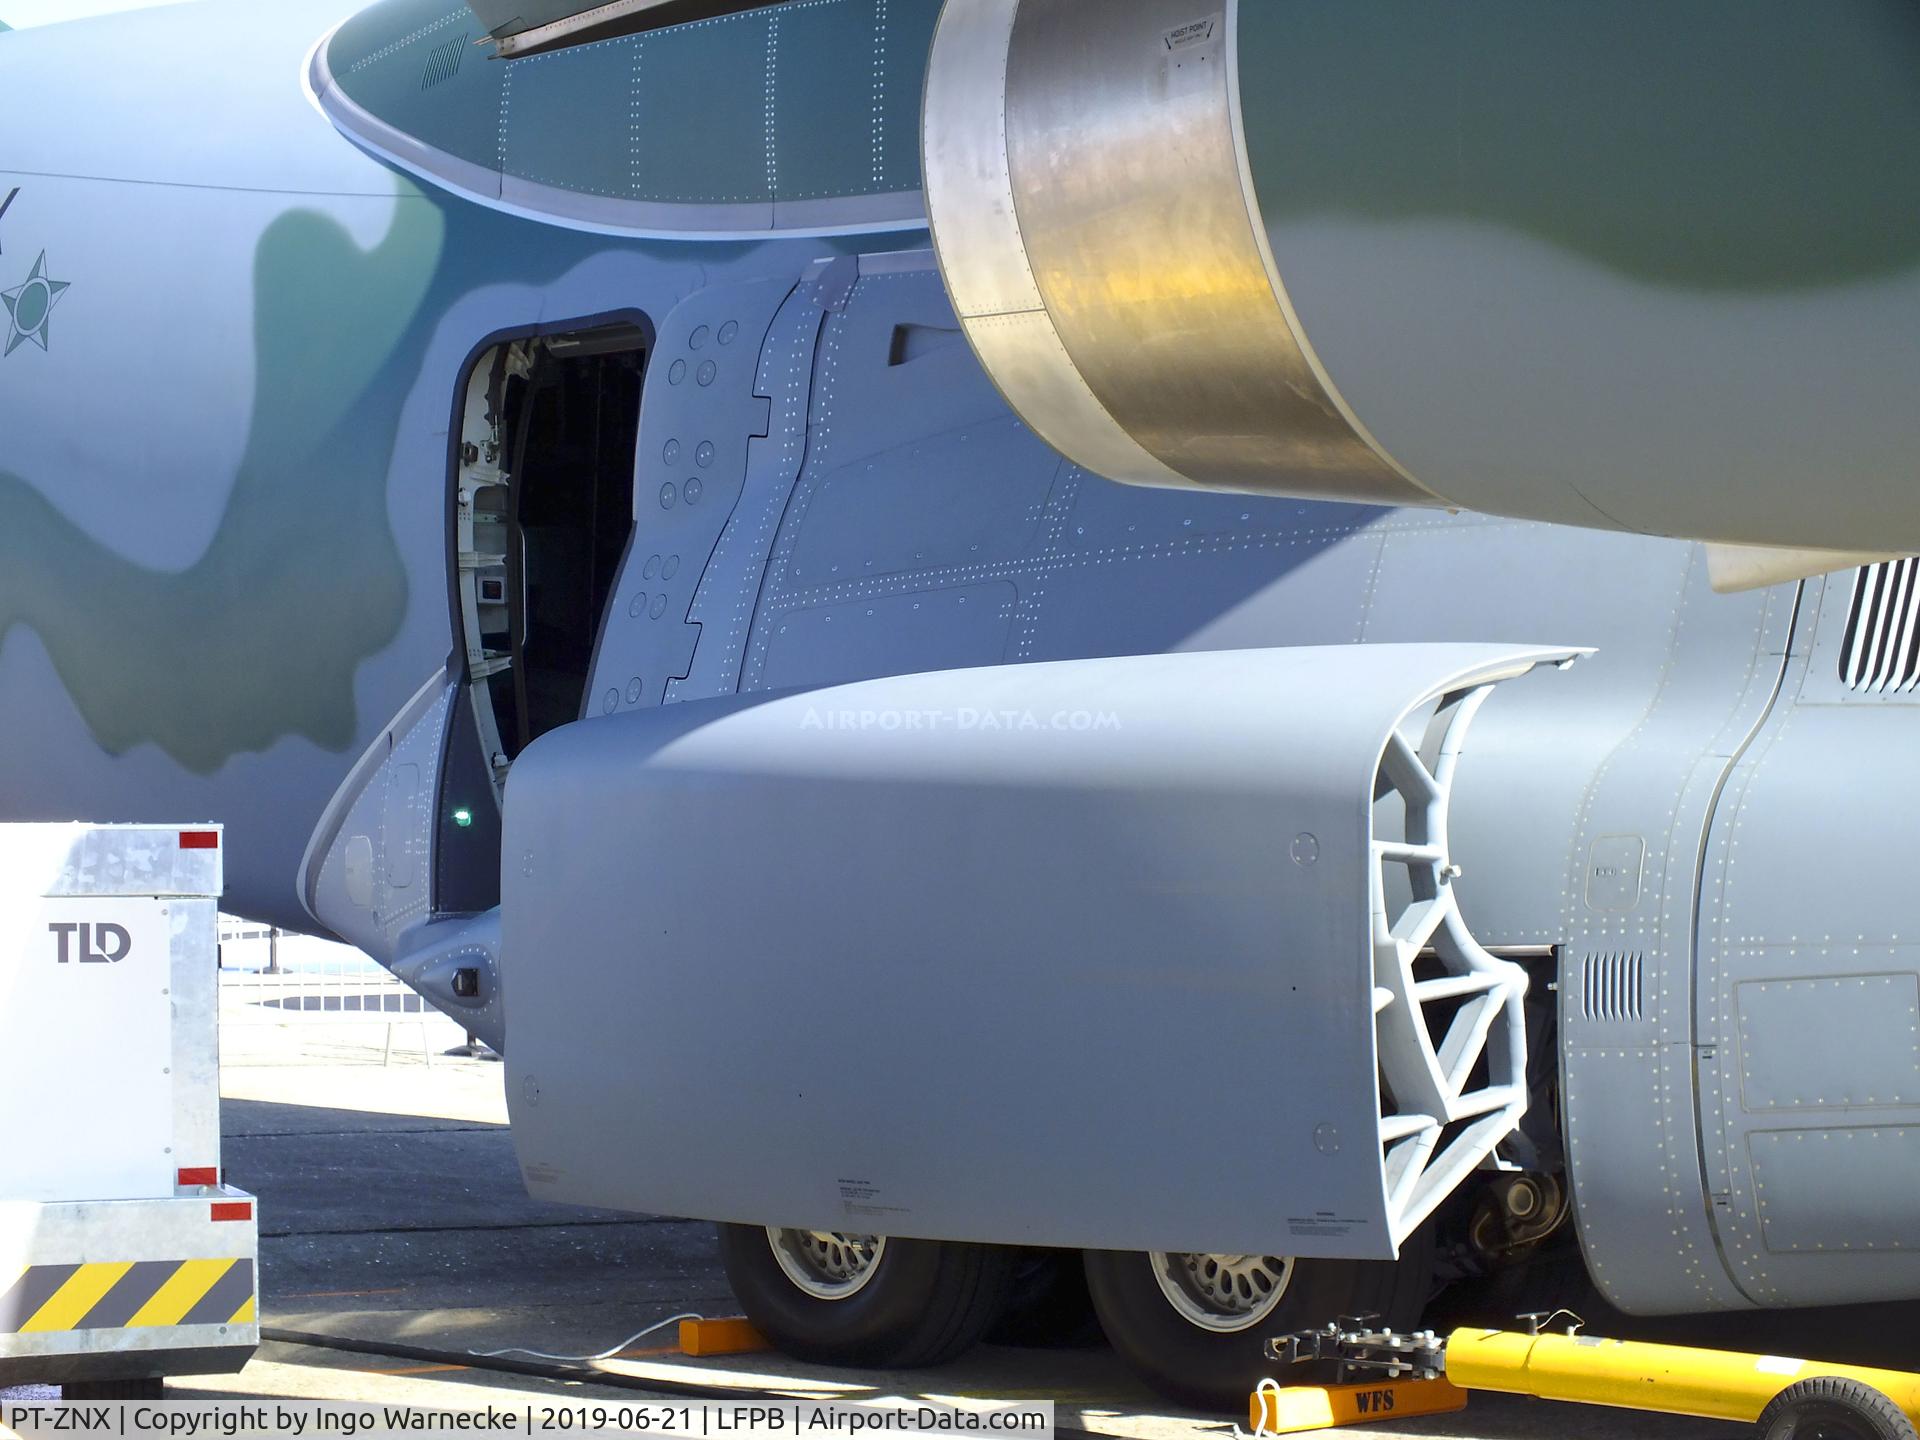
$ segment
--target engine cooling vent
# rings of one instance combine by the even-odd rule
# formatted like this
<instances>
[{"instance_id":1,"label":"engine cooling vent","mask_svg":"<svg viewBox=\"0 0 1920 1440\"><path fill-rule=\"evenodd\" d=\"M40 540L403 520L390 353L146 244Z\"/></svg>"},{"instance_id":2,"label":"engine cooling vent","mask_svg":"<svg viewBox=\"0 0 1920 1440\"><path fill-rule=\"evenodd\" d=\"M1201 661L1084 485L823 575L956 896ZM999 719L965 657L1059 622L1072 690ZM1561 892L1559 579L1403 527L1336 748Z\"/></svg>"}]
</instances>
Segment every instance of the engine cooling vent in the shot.
<instances>
[{"instance_id":1,"label":"engine cooling vent","mask_svg":"<svg viewBox=\"0 0 1920 1440\"><path fill-rule=\"evenodd\" d=\"M1864 566L1857 573L1839 663L1840 679L1850 690L1869 693L1908 692L1920 682L1920 559L1910 558Z\"/></svg>"},{"instance_id":2,"label":"engine cooling vent","mask_svg":"<svg viewBox=\"0 0 1920 1440\"><path fill-rule=\"evenodd\" d=\"M1584 1018L1601 1021L1631 1021L1643 1018L1644 955L1639 952L1590 953L1583 960L1581 986L1581 1005Z\"/></svg>"},{"instance_id":3,"label":"engine cooling vent","mask_svg":"<svg viewBox=\"0 0 1920 1440\"><path fill-rule=\"evenodd\" d=\"M429 55L423 71L420 87L423 91L453 78L460 69L468 46L468 35L464 32L459 36L436 47Z\"/></svg>"}]
</instances>

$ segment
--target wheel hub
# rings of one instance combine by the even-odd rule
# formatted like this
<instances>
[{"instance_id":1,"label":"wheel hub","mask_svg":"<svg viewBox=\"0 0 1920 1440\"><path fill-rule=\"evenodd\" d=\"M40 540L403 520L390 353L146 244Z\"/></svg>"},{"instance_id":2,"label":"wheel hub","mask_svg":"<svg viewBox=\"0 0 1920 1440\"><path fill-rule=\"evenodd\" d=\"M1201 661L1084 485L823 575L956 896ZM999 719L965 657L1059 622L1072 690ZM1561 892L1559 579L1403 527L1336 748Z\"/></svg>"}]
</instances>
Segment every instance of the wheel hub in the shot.
<instances>
[{"instance_id":1,"label":"wheel hub","mask_svg":"<svg viewBox=\"0 0 1920 1440\"><path fill-rule=\"evenodd\" d=\"M1149 1259L1163 1295L1180 1315L1196 1327L1218 1333L1237 1333L1265 1320L1276 1309L1290 1282L1295 1262L1292 1258L1269 1255L1172 1252L1150 1252Z\"/></svg>"},{"instance_id":2,"label":"wheel hub","mask_svg":"<svg viewBox=\"0 0 1920 1440\"><path fill-rule=\"evenodd\" d=\"M783 1272L795 1286L816 1300L845 1300L863 1289L875 1274L887 1243L884 1236L767 1227L768 1242Z\"/></svg>"}]
</instances>

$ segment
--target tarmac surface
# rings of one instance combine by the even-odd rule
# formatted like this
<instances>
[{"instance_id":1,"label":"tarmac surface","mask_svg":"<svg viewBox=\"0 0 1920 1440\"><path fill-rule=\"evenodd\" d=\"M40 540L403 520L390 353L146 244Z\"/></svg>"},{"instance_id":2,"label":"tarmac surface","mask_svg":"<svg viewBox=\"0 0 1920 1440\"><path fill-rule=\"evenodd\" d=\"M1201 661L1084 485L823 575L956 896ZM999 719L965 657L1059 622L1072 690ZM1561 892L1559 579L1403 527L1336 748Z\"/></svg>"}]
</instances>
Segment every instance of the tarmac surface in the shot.
<instances>
[{"instance_id":1,"label":"tarmac surface","mask_svg":"<svg viewBox=\"0 0 1920 1440\"><path fill-rule=\"evenodd\" d=\"M224 1161L229 1181L259 1196L262 1323L284 1330L463 1353L515 1346L566 1357L600 1352L674 1313L737 1314L707 1224L535 1203L524 1194L513 1155L498 1063L438 1053L461 1037L437 1017L395 1025L341 1017L317 1022L228 1028L223 1035ZM537 1393L632 1402L646 1397L610 1385L655 1379L732 1384L815 1398L927 1397L944 1401L1055 1399L1059 1425L1148 1440L1235 1434L1233 1421L1173 1412L1129 1376L1105 1347L1061 1350L985 1346L940 1371L868 1373L813 1369L767 1353L698 1361L679 1357L670 1327L601 1364L610 1388L269 1342L239 1375L176 1381L170 1396L316 1398L461 1408ZM1752 1434L1749 1427L1478 1394L1465 1412L1339 1432L1357 1436L1436 1436L1505 1440L1606 1436L1629 1440L1711 1440ZM1594 1332L1672 1339L1891 1364L1918 1333L1912 1308L1882 1308L1816 1324L1775 1316L1740 1327L1589 1325Z\"/></svg>"}]
</instances>

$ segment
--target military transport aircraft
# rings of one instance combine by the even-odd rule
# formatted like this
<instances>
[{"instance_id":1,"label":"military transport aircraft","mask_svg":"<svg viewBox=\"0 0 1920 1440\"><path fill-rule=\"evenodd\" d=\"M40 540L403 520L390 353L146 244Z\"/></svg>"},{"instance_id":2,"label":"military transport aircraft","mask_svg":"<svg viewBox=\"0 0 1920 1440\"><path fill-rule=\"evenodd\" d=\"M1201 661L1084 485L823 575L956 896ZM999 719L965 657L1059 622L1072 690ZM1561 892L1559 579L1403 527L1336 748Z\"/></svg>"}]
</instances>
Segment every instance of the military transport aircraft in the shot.
<instances>
[{"instance_id":1,"label":"military transport aircraft","mask_svg":"<svg viewBox=\"0 0 1920 1440\"><path fill-rule=\"evenodd\" d=\"M1920 923L1907 908L1920 751L1915 385L1920 349L1920 14L1903 0L1441 7L1261 0L620 0L588 10L553 0L203 0L0 34L0 805L8 818L206 818L227 824L229 909L351 940L504 1051L519 1163L535 1196L719 1220L730 1278L764 1332L811 1358L906 1366L957 1355L1004 1312L1019 1256L1080 1253L1099 1318L1121 1355L1173 1394L1237 1407L1271 1334L1360 1310L1414 1319L1438 1276L1524 1263L1571 1234L1610 1300L1645 1313L1920 1297Z\"/></svg>"}]
</instances>

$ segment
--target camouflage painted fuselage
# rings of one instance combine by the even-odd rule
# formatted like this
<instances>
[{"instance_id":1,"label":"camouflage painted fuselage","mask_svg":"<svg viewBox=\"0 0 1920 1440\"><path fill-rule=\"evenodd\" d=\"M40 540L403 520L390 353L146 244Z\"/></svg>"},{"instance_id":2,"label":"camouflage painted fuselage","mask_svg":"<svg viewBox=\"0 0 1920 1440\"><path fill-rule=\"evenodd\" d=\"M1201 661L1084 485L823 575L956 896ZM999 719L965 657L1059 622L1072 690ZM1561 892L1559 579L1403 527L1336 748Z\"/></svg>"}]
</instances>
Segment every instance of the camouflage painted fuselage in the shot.
<instances>
[{"instance_id":1,"label":"camouflage painted fuselage","mask_svg":"<svg viewBox=\"0 0 1920 1440\"><path fill-rule=\"evenodd\" d=\"M604 615L582 718L867 677L1177 650L1446 640L1598 647L1575 671L1511 681L1479 722L1452 816L1472 928L1485 945L1555 949L1568 1164L1587 1255L1613 1298L1641 1309L1723 1308L1920 1295L1910 1161L1867 1162L1856 1129L1899 1156L1920 1127L1910 1013L1920 1024L1920 966L1901 867L1919 773L1912 576L1880 569L1720 598L1689 544L1466 516L1119 487L1061 460L1013 416L962 343L917 215L917 83L935 0L817 0L509 65L484 57L457 0L382 0L334 31L338 4L214 1L0 36L0 320L0 818L225 822L230 908L302 926L302 858L349 775L424 687L467 680L452 568L455 397L474 353L497 335L638 310L658 335L642 398L631 545ZM774 876L713 875L715 903L786 903ZM617 124L579 125L572 97L618 97ZM450 742L427 746L417 793L433 806ZM1852 251L1852 272L1898 271L1898 244ZM1884 1044L1849 1045L1848 1028L1885 1022ZM301 90L323 73L325 114Z\"/></svg>"},{"instance_id":2,"label":"camouflage painted fuselage","mask_svg":"<svg viewBox=\"0 0 1920 1440\"><path fill-rule=\"evenodd\" d=\"M6 148L0 195L19 190L0 222L0 289L44 273L63 290L15 307L0 388L0 714L9 738L0 779L9 818L217 817L230 826L230 905L290 925L311 924L294 900L293 872L315 820L353 757L454 646L446 596L447 417L457 373L478 339L507 327L634 304L661 314L685 293L722 279L784 272L843 245L830 240L706 243L621 241L514 218L426 189L342 139L301 93L301 65L339 11L337 5L193 5L11 34L0 57Z\"/></svg>"}]
</instances>

